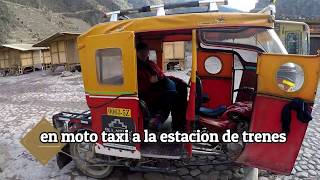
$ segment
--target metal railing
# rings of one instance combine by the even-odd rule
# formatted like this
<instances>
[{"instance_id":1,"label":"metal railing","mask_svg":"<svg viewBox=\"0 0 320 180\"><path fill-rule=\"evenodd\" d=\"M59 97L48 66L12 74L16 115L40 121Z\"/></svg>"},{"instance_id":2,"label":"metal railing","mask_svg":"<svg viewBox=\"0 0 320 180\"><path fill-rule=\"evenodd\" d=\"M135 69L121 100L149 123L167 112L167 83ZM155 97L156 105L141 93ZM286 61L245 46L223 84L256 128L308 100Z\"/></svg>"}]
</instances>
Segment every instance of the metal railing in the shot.
<instances>
[{"instance_id":1,"label":"metal railing","mask_svg":"<svg viewBox=\"0 0 320 180\"><path fill-rule=\"evenodd\" d=\"M158 16L162 16L166 15L166 10L169 10L178 8L182 8L203 7L208 7L207 11L211 12L218 11L218 5L228 5L228 0L202 0L198 1L186 2L181 3L167 4L149 6L145 6L140 8L136 8L124 10L115 11L106 13L105 15L106 17L110 17L110 21L117 21L123 19L129 19L128 15L133 14L149 12L156 12L157 17Z\"/></svg>"}]
</instances>

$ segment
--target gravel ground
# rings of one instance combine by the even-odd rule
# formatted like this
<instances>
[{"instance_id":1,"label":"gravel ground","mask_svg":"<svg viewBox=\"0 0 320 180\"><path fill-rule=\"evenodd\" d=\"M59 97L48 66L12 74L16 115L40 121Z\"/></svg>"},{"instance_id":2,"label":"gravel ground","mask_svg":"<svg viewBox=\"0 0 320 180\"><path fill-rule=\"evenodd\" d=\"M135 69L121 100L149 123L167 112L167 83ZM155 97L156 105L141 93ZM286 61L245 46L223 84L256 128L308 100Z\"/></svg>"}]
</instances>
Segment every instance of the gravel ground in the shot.
<instances>
[{"instance_id":1,"label":"gravel ground","mask_svg":"<svg viewBox=\"0 0 320 180\"><path fill-rule=\"evenodd\" d=\"M19 141L43 116L49 119L56 113L63 111L80 112L87 109L87 107L84 96L83 87L80 74L74 74L69 77L64 77L48 75L44 72L38 72L16 77L0 77L0 139L2 143L0 145L0 179L7 179L11 180L20 179L59 179L63 180L76 179L76 180L89 179L76 170L74 163L70 163L65 169L59 170L54 159L50 161L48 165L43 166L34 159L22 146ZM263 173L259 176L261 180L274 179L320 179L320 114L319 97L318 95L313 115L315 119L311 122L299 156L291 176L286 177L271 175L267 173ZM227 179L242 179L244 171L244 168L221 166L210 166L196 167L180 168L177 174L173 175L156 173L147 173L131 172L124 169L119 169L114 172L109 179L116 180L128 179L132 180L145 179L149 180L182 179ZM208 156L209 157L201 158L194 157L191 161L207 160L208 161L220 161L225 159ZM182 76L181 72L178 76Z\"/></svg>"}]
</instances>

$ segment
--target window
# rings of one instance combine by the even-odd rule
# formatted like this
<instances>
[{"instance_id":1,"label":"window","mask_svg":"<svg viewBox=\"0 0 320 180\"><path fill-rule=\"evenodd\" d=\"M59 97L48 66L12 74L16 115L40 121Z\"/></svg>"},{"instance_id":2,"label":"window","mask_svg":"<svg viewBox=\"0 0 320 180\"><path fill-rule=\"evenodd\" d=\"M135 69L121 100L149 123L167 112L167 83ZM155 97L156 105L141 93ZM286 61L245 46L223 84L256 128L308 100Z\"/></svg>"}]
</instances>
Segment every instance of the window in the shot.
<instances>
[{"instance_id":1,"label":"window","mask_svg":"<svg viewBox=\"0 0 320 180\"><path fill-rule=\"evenodd\" d=\"M301 50L302 50L301 45L301 32L286 32L285 44L288 51L288 53L293 54L298 54L302 53Z\"/></svg>"},{"instance_id":2,"label":"window","mask_svg":"<svg viewBox=\"0 0 320 180\"><path fill-rule=\"evenodd\" d=\"M242 64L238 55L234 55L234 75L233 90L238 90L240 88L241 82L243 75L243 70L244 68ZM238 95L238 91L234 91L233 94L233 103L235 103L237 99Z\"/></svg>"},{"instance_id":3,"label":"window","mask_svg":"<svg viewBox=\"0 0 320 180\"><path fill-rule=\"evenodd\" d=\"M213 74L218 74L222 69L222 64L221 60L217 57L212 56L212 57L207 58L205 61L205 68L208 73Z\"/></svg>"},{"instance_id":4,"label":"window","mask_svg":"<svg viewBox=\"0 0 320 180\"><path fill-rule=\"evenodd\" d=\"M297 64L290 62L289 62L285 64L281 65L277 73L277 81L279 88L287 92L295 92L301 89L303 85L304 81L304 72L301 66Z\"/></svg>"},{"instance_id":5,"label":"window","mask_svg":"<svg viewBox=\"0 0 320 180\"><path fill-rule=\"evenodd\" d=\"M205 29L200 31L200 39L202 44L209 45L217 45L222 44L227 46L228 45L234 47L238 46L241 47L248 47L246 46L256 47L264 51L264 52L273 53L288 54L286 50L281 41L273 29L257 28L250 28L245 27L241 28L237 28Z\"/></svg>"},{"instance_id":6,"label":"window","mask_svg":"<svg viewBox=\"0 0 320 180\"><path fill-rule=\"evenodd\" d=\"M99 83L103 84L112 85L122 85L124 81L123 79L122 58L122 54L121 49L117 48L108 48L110 49L105 49L97 50L96 55L96 61L97 67L98 79Z\"/></svg>"}]
</instances>

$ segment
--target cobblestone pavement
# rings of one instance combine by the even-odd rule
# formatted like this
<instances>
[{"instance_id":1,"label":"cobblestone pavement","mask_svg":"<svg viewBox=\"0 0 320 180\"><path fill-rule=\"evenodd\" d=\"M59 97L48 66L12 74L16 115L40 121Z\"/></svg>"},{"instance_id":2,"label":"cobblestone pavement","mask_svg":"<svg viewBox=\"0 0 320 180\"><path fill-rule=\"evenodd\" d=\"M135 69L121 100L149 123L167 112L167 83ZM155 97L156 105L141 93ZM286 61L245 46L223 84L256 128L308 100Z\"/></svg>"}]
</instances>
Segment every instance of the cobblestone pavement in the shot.
<instances>
[{"instance_id":1,"label":"cobblestone pavement","mask_svg":"<svg viewBox=\"0 0 320 180\"><path fill-rule=\"evenodd\" d=\"M65 77L46 75L43 71L16 77L0 77L0 179L7 179L11 180L22 179L31 179L29 180L42 179L81 180L90 179L76 170L74 163L71 163L63 169L59 170L54 159L50 161L48 165L44 166L40 165L20 144L20 139L43 117L50 119L56 113L63 111L80 112L87 109L85 101L82 82L80 74L76 74L70 77ZM277 176L262 172L260 175L260 180L273 179L320 179L320 115L319 96L314 111L314 120L311 122L297 162L291 176ZM109 179L114 180L134 180L145 179L149 180L190 179L198 179L202 180L209 179L240 179L243 177L244 169L239 167L217 166L210 166L179 168L177 174L144 173L138 172L131 172L126 169L118 169L111 175ZM204 158L198 158L194 157L191 161L195 161L208 160L213 162L225 159L209 156Z\"/></svg>"},{"instance_id":2,"label":"cobblestone pavement","mask_svg":"<svg viewBox=\"0 0 320 180\"><path fill-rule=\"evenodd\" d=\"M278 177L285 180L298 179L305 179L316 180L320 179L320 91L319 93L320 88L318 88L317 98L316 99L313 111L313 119L309 124L306 134L306 135L301 148L291 176Z\"/></svg>"}]
</instances>

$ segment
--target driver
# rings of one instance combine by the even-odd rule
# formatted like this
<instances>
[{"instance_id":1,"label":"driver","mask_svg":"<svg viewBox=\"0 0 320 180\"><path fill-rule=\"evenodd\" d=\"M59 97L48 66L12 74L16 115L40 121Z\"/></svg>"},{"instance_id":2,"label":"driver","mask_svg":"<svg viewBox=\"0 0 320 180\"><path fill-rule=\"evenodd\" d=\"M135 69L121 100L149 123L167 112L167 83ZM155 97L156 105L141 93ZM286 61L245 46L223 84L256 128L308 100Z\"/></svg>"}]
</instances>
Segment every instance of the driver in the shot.
<instances>
[{"instance_id":1,"label":"driver","mask_svg":"<svg viewBox=\"0 0 320 180\"><path fill-rule=\"evenodd\" d=\"M154 62L149 60L149 48L147 44L143 43L139 43L136 47L137 51L138 80L139 96L146 104L151 115L149 122L144 122L146 128L154 130L159 130L161 126L167 119L171 111L172 119L172 131L184 131L186 122L187 94L187 84L181 80L177 78L173 77L167 77Z\"/></svg>"}]
</instances>

